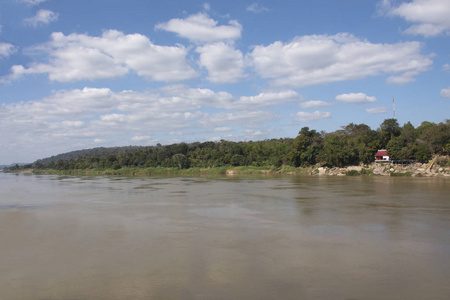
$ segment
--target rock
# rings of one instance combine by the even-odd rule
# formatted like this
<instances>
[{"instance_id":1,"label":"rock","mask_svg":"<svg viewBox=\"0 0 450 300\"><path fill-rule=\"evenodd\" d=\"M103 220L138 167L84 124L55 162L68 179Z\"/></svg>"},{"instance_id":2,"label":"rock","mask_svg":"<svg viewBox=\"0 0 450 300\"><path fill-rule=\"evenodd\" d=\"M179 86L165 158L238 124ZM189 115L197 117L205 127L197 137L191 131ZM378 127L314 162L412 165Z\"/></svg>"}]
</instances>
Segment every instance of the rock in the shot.
<instances>
[{"instance_id":1,"label":"rock","mask_svg":"<svg viewBox=\"0 0 450 300\"><path fill-rule=\"evenodd\" d=\"M233 176L238 174L239 173L235 170L227 170L226 173L227 176Z\"/></svg>"},{"instance_id":2,"label":"rock","mask_svg":"<svg viewBox=\"0 0 450 300\"><path fill-rule=\"evenodd\" d=\"M373 172L375 175L380 175L384 172L383 171L382 169L377 167L377 168L374 169Z\"/></svg>"},{"instance_id":3,"label":"rock","mask_svg":"<svg viewBox=\"0 0 450 300\"><path fill-rule=\"evenodd\" d=\"M326 175L327 171L327 169L323 167L319 167L321 168L318 168L318 175L321 176Z\"/></svg>"},{"instance_id":4,"label":"rock","mask_svg":"<svg viewBox=\"0 0 450 300\"><path fill-rule=\"evenodd\" d=\"M362 172L360 171L364 168L361 166L349 166L348 168L347 166L347 171L355 171Z\"/></svg>"}]
</instances>

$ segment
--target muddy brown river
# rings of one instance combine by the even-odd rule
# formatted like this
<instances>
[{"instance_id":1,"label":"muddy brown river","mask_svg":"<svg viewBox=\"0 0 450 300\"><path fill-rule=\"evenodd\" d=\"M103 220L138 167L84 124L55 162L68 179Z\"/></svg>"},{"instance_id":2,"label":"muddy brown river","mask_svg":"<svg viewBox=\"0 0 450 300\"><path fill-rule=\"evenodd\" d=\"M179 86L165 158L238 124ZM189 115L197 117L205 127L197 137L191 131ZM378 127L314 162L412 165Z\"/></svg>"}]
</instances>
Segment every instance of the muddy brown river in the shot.
<instances>
[{"instance_id":1,"label":"muddy brown river","mask_svg":"<svg viewBox=\"0 0 450 300\"><path fill-rule=\"evenodd\" d=\"M349 299L450 299L450 178L324 177L295 176L287 177L184 178L150 177L88 177L12 174L0 173L0 299L82 300L87 299Z\"/></svg>"}]
</instances>

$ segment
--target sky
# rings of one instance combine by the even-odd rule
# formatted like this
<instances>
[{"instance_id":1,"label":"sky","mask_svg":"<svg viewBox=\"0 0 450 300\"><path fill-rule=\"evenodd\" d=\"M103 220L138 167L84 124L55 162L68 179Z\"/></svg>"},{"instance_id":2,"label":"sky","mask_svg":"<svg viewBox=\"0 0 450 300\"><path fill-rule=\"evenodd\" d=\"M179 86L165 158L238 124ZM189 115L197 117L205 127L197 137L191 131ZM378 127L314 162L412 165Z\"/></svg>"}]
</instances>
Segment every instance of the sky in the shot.
<instances>
[{"instance_id":1,"label":"sky","mask_svg":"<svg viewBox=\"0 0 450 300\"><path fill-rule=\"evenodd\" d=\"M450 0L301 0L255 1L123 0L0 0L0 164L28 162L70 151L98 147L168 144L226 140L233 141L252 141L276 138L294 138L303 127L331 133L350 123L365 124L376 130L385 119L394 117L393 99L395 99L395 116L401 126L409 121L417 128L423 121L442 122L450 117Z\"/></svg>"}]
</instances>

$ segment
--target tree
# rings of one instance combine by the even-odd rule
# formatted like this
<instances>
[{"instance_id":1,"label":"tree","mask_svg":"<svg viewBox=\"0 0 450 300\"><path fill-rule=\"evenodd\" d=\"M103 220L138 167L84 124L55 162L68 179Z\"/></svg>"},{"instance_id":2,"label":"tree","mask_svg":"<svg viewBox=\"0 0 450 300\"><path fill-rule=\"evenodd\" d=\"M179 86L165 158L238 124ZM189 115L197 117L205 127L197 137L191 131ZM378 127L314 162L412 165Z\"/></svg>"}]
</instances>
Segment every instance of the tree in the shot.
<instances>
[{"instance_id":1,"label":"tree","mask_svg":"<svg viewBox=\"0 0 450 300\"><path fill-rule=\"evenodd\" d=\"M388 144L389 140L400 135L401 134L401 130L399 125L396 119L390 118L392 119L387 119L383 121L383 122L380 126L379 130L381 134L382 138L383 146L385 146Z\"/></svg>"},{"instance_id":2,"label":"tree","mask_svg":"<svg viewBox=\"0 0 450 300\"><path fill-rule=\"evenodd\" d=\"M414 143L416 139L417 135L416 131L414 127L411 123L412 122L407 122L409 123L404 124L402 128L401 129L401 134L400 136L404 139L406 143Z\"/></svg>"},{"instance_id":3,"label":"tree","mask_svg":"<svg viewBox=\"0 0 450 300\"><path fill-rule=\"evenodd\" d=\"M175 163L178 167L180 169L188 169L190 166L190 162L189 158L185 155L180 153L176 154L172 157L172 158Z\"/></svg>"},{"instance_id":4,"label":"tree","mask_svg":"<svg viewBox=\"0 0 450 300\"><path fill-rule=\"evenodd\" d=\"M415 145L414 154L415 159L419 160L418 161L423 163L428 161L431 157L431 153L430 148L425 144L421 144L419 143Z\"/></svg>"},{"instance_id":5,"label":"tree","mask_svg":"<svg viewBox=\"0 0 450 300\"><path fill-rule=\"evenodd\" d=\"M450 124L446 123L441 123L431 127L429 127L425 130L420 137L420 139L426 141L431 150L435 153L442 152L447 152L446 147L450 140Z\"/></svg>"},{"instance_id":6,"label":"tree","mask_svg":"<svg viewBox=\"0 0 450 300\"><path fill-rule=\"evenodd\" d=\"M361 136L370 131L371 131L371 129L368 125L364 124L358 124L350 123L350 124L344 127L342 127L345 133L345 134L355 137Z\"/></svg>"},{"instance_id":7,"label":"tree","mask_svg":"<svg viewBox=\"0 0 450 300\"><path fill-rule=\"evenodd\" d=\"M303 166L312 165L316 163L316 159L318 154L321 147L322 138L319 133L315 130L309 130L309 127L303 127L300 131L298 136L294 139L290 154L292 162L296 167Z\"/></svg>"},{"instance_id":8,"label":"tree","mask_svg":"<svg viewBox=\"0 0 450 300\"><path fill-rule=\"evenodd\" d=\"M331 166L343 167L343 166L351 164L355 160L355 156L354 149L348 147L347 135L341 136L334 133L331 133L326 136L323 142L323 148L320 154L320 159L328 165Z\"/></svg>"},{"instance_id":9,"label":"tree","mask_svg":"<svg viewBox=\"0 0 450 300\"><path fill-rule=\"evenodd\" d=\"M420 126L417 127L416 131L418 136L422 135L425 131L431 127L436 126L436 124L432 122L427 121L423 121Z\"/></svg>"},{"instance_id":10,"label":"tree","mask_svg":"<svg viewBox=\"0 0 450 300\"><path fill-rule=\"evenodd\" d=\"M235 154L231 157L230 162L232 166L243 166L247 164L247 162L246 158L242 155L238 154Z\"/></svg>"}]
</instances>

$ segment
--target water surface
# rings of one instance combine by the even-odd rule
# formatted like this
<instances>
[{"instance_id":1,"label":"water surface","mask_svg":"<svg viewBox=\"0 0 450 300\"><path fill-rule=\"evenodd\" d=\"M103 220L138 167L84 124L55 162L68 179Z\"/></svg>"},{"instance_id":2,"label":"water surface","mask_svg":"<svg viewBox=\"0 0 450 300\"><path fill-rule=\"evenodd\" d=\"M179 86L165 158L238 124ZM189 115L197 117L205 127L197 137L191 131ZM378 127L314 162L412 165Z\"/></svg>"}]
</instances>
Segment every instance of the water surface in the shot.
<instances>
[{"instance_id":1,"label":"water surface","mask_svg":"<svg viewBox=\"0 0 450 300\"><path fill-rule=\"evenodd\" d=\"M450 299L450 181L446 178L328 177L266 177L232 178L91 177L22 175L0 173L0 299Z\"/></svg>"}]
</instances>

